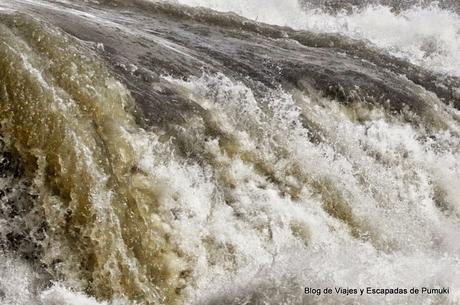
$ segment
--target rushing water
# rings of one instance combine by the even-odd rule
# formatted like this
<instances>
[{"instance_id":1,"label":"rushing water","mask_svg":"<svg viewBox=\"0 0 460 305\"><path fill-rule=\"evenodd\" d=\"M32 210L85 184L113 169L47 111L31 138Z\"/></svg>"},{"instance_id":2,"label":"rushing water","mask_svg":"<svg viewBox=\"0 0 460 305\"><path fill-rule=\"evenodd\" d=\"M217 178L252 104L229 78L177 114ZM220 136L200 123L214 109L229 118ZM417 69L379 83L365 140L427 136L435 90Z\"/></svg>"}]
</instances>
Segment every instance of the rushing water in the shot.
<instances>
[{"instance_id":1,"label":"rushing water","mask_svg":"<svg viewBox=\"0 0 460 305\"><path fill-rule=\"evenodd\" d=\"M454 11L443 9L435 5L427 7L416 6L407 8L397 14L393 13L394 8L388 6L374 5L350 12L346 11L340 11L333 15L326 13L322 10L314 9L302 11L302 5L295 0L284 1L281 7L278 0L264 1L236 1L214 0L179 0L183 4L208 7L221 11L232 11L251 19L273 24L290 26L290 27L318 32L339 33L358 39L364 39L395 56L403 58L415 64L437 71L460 76L460 20Z\"/></svg>"},{"instance_id":2,"label":"rushing water","mask_svg":"<svg viewBox=\"0 0 460 305\"><path fill-rule=\"evenodd\" d=\"M257 304L395 304L460 304L460 27L459 11L454 2L353 2L353 6L337 1L261 1L185 0L156 2L139 0L0 0L0 303L7 305ZM450 294L388 295L306 295L303 288L377 288L450 287Z\"/></svg>"}]
</instances>

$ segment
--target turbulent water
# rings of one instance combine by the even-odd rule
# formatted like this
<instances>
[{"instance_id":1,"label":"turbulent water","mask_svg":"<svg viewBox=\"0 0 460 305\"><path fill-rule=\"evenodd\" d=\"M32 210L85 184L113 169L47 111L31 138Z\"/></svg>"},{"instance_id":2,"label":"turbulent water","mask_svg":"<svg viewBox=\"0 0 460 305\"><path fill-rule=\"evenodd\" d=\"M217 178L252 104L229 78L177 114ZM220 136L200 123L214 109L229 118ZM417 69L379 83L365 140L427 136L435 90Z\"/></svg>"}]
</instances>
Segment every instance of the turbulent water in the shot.
<instances>
[{"instance_id":1,"label":"turbulent water","mask_svg":"<svg viewBox=\"0 0 460 305\"><path fill-rule=\"evenodd\" d=\"M1 305L268 304L340 304L347 305L460 304L460 7L453 1L375 1L183 0L158 2L139 0L0 0L0 301ZM385 295L304 294L305 287L320 288L449 288L449 294Z\"/></svg>"}]
</instances>

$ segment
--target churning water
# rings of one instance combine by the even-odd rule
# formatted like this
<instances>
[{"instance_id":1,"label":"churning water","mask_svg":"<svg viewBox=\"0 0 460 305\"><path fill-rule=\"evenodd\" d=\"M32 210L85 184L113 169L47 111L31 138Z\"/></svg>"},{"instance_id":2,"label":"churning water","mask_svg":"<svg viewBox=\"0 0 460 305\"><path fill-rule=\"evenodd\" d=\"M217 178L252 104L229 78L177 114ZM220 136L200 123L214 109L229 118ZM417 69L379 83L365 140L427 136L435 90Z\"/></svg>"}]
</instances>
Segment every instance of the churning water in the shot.
<instances>
[{"instance_id":1,"label":"churning water","mask_svg":"<svg viewBox=\"0 0 460 305\"><path fill-rule=\"evenodd\" d=\"M259 304L398 304L460 304L460 29L460 16L446 4L391 6L361 3L349 9L336 4L301 3L293 0L248 1L192 0L166 1L0 0L0 303L7 305ZM304 295L304 288L450 288L450 294L386 295Z\"/></svg>"}]
</instances>

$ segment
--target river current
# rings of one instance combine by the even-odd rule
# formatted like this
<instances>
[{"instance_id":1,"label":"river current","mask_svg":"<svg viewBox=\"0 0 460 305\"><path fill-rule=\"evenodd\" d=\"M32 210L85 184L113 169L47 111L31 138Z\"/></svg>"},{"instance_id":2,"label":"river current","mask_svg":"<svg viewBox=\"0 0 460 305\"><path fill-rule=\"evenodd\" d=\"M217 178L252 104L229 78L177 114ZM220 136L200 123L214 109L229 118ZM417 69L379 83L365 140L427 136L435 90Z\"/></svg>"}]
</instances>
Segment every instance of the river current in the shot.
<instances>
[{"instance_id":1,"label":"river current","mask_svg":"<svg viewBox=\"0 0 460 305\"><path fill-rule=\"evenodd\" d=\"M211 305L264 304L347 305L460 304L460 11L455 1L408 1L182 0L173 1L119 0L0 0L0 303L6 305L75 305L194 304ZM396 291L426 287L425 293L405 294ZM335 291L329 295L305 292L305 288ZM376 293L358 293L368 287ZM445 287L450 293L435 293Z\"/></svg>"}]
</instances>

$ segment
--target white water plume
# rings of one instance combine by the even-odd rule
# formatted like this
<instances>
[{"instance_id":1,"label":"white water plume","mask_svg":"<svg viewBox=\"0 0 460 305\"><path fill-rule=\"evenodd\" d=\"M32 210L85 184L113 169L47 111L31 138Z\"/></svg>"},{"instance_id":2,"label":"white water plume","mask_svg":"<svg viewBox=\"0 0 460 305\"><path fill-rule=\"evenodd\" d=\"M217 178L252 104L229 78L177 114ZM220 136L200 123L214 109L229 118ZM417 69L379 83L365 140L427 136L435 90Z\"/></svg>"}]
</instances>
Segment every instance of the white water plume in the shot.
<instances>
[{"instance_id":1,"label":"white water plume","mask_svg":"<svg viewBox=\"0 0 460 305\"><path fill-rule=\"evenodd\" d=\"M184 185L194 185L186 193L188 198L204 187L193 205L182 204L185 225L181 225L191 252L201 259L195 270L198 281L198 296L206 300L223 293L223 299L258 295L271 303L301 304L306 301L299 294L302 284L322 287L370 285L376 287L440 284L458 288L460 274L454 272L460 250L457 243L459 236L457 192L452 183L460 182L458 137L447 132L440 132L430 141L425 133L402 122L386 120L381 110L375 109L366 113L364 123L355 122L338 104L325 101L318 104L303 96L295 98L281 91L269 93L265 100L257 102L249 89L240 83L234 83L222 76L205 77L187 82L178 81L213 117L224 132L235 139L230 149L223 146L222 139L192 139L212 161L214 174L207 179L215 182L211 193L208 180L185 183L178 170L172 184L183 190ZM391 297L383 299L378 297L350 298L346 301L362 304L409 304L428 297ZM310 131L302 126L300 113L309 117L326 139L323 143L313 144L309 139ZM342 298L324 297L308 300L309 304L333 304ZM454 303L456 296L451 295L446 301ZM445 162L442 173L437 160ZM273 300L273 290L280 299ZM439 150L440 143L449 143ZM193 127L187 132L193 136ZM184 176L192 176L188 170Z\"/></svg>"},{"instance_id":2,"label":"white water plume","mask_svg":"<svg viewBox=\"0 0 460 305\"><path fill-rule=\"evenodd\" d=\"M249 85L221 73L179 77L159 76L159 82L200 109L183 116L182 123L140 128L131 112L132 96L87 46L40 22L5 15L2 30L1 64L2 130L29 165L31 178L49 227L42 246L44 254L33 265L5 253L0 255L0 301L6 305L128 305L131 298L142 304L274 304L349 305L460 304L460 160L459 111L443 103L420 87L418 93L431 97L422 114L434 119L426 120L413 113L392 113L383 105L355 101L348 104L293 89L274 88L255 93ZM397 15L385 7L371 7L349 14L330 15L319 11L301 12L296 1L270 2L235 2L190 0L178 2L234 12L256 20L323 32L336 32L367 40L387 51L430 69L457 74L459 16L436 7L408 9ZM450 287L450 295L334 295L309 296L302 293L305 286L317 288L333 287L374 288ZM1 235L21 226L6 217L0 221ZM40 263L47 264L58 270L54 275L40 270ZM15 180L1 176L0 183L7 189ZM2 211L11 203L3 198ZM433 27L432 23L442 24L444 30Z\"/></svg>"}]
</instances>

